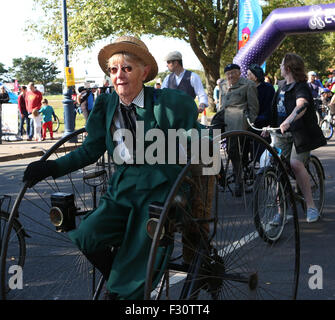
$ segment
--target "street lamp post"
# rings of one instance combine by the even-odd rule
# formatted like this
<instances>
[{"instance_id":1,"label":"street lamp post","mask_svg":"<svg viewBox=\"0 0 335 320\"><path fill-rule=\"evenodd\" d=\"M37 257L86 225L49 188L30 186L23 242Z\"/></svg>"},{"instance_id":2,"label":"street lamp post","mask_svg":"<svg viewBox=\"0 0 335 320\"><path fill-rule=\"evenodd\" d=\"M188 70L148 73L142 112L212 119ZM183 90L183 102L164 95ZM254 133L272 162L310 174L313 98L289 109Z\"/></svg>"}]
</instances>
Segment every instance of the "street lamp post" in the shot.
<instances>
[{"instance_id":1,"label":"street lamp post","mask_svg":"<svg viewBox=\"0 0 335 320\"><path fill-rule=\"evenodd\" d=\"M74 132L75 124L75 114L73 102L71 95L72 95L72 91L71 87L68 87L66 79L65 80L65 85L63 93L64 95L63 105L64 109L64 126L65 124L64 136L68 135ZM69 53L68 36L67 19L67 15L66 0L62 1L63 25L63 29L64 51L64 65L65 69L69 67ZM69 142L75 142L76 138ZM65 72L64 75L66 78Z\"/></svg>"}]
</instances>

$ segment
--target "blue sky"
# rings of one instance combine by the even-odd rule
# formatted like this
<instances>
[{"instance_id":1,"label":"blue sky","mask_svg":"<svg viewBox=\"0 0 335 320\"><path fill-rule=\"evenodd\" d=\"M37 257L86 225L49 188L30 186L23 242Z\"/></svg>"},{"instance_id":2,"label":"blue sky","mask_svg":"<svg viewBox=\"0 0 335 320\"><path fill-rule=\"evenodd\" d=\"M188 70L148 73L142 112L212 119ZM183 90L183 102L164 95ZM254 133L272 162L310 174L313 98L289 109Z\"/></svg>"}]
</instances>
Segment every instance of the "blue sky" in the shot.
<instances>
[{"instance_id":1,"label":"blue sky","mask_svg":"<svg viewBox=\"0 0 335 320\"><path fill-rule=\"evenodd\" d=\"M64 62L63 57L59 57L57 60L42 51L44 44L37 34L32 38L24 32L25 23L28 18L33 16L36 17L36 11L33 11L34 0L17 0L13 1L5 0L6 4L1 8L5 8L1 17L1 21L3 28L2 37L2 44L0 52L0 62L4 64L7 68L12 65L12 59L27 56L46 57L51 61L56 62L59 70L63 72ZM159 71L163 71L167 70L164 60L164 56L170 51L179 50L183 56L184 68L201 69L201 64L193 52L189 44L181 40L162 37L155 37L150 40L147 36L142 38L157 61L159 67ZM93 76L103 75L97 63L97 55L101 47L108 43L106 41L100 41L93 49L82 52L69 63L74 69L74 73L76 77L84 76L86 71Z\"/></svg>"}]
</instances>

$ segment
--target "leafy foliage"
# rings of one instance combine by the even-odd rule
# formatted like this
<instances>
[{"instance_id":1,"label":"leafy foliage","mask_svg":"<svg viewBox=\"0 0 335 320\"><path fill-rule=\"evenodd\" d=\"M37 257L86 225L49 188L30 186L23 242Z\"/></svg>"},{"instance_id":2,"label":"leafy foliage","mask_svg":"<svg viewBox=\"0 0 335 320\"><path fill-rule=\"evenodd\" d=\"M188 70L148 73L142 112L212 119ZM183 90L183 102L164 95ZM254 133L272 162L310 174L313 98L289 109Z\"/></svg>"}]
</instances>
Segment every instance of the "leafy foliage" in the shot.
<instances>
[{"instance_id":1,"label":"leafy foliage","mask_svg":"<svg viewBox=\"0 0 335 320\"><path fill-rule=\"evenodd\" d=\"M8 71L5 67L3 63L0 63L0 81L2 82L6 80L7 80L7 76L6 75Z\"/></svg>"},{"instance_id":2,"label":"leafy foliage","mask_svg":"<svg viewBox=\"0 0 335 320\"><path fill-rule=\"evenodd\" d=\"M35 82L43 84L44 86L48 83L53 81L57 76L60 73L54 63L48 61L48 59L28 56L26 55L24 59L20 58L13 58L13 67L9 69L9 71L13 78L17 79L20 83L24 83Z\"/></svg>"},{"instance_id":3,"label":"leafy foliage","mask_svg":"<svg viewBox=\"0 0 335 320\"><path fill-rule=\"evenodd\" d=\"M237 1L233 0L143 0L139 1L129 0L67 0L68 24L70 49L71 53L93 46L97 40L106 39L110 41L123 34L161 36L172 37L184 40L190 44L195 54L203 66L209 100L213 108L212 96L216 81L223 74L222 69L227 63L231 63L236 52L236 46ZM323 34L299 35L287 37L280 46L267 61L267 72L272 76L279 75L279 65L285 52L295 52L303 57L306 64L307 70L314 70L322 74L327 74L328 70L335 62L335 57L332 50L335 44L335 34ZM45 15L42 21L31 21L29 29L35 31L50 43L50 52L60 56L63 52L63 30L61 0L34 0L37 7L42 9ZM333 0L277 0L265 1L260 1L263 8L263 21L276 8L333 3Z\"/></svg>"},{"instance_id":4,"label":"leafy foliage","mask_svg":"<svg viewBox=\"0 0 335 320\"><path fill-rule=\"evenodd\" d=\"M74 52L94 45L95 41L106 38L110 40L123 34L130 34L138 36L145 35L160 35L182 39L189 43L204 68L208 93L210 100L217 80L220 76L220 57L230 50L231 45L235 46L234 32L236 28L237 1L233 0L146 0L139 1L129 0L68 0L67 4L70 51ZM62 54L62 21L59 0L35 0L36 4L45 12L45 19L37 23L31 22L30 29L34 30L50 43L53 54Z\"/></svg>"}]
</instances>

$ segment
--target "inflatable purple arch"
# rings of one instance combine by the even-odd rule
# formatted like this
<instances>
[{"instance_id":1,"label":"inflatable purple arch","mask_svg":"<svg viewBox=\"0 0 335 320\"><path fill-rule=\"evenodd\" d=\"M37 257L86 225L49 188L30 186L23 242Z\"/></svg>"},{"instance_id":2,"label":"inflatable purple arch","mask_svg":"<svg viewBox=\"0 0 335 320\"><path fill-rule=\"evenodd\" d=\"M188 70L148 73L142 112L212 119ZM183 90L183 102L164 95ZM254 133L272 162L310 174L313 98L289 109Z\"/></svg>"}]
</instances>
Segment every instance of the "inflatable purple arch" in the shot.
<instances>
[{"instance_id":1,"label":"inflatable purple arch","mask_svg":"<svg viewBox=\"0 0 335 320\"><path fill-rule=\"evenodd\" d=\"M293 34L314 33L335 31L335 3L331 4L317 5L299 7L283 8L277 9L271 12L271 13L247 43L237 54L232 61L241 66L242 75L246 77L247 69L250 64L255 63L262 65L272 53L282 42L286 36Z\"/></svg>"}]
</instances>

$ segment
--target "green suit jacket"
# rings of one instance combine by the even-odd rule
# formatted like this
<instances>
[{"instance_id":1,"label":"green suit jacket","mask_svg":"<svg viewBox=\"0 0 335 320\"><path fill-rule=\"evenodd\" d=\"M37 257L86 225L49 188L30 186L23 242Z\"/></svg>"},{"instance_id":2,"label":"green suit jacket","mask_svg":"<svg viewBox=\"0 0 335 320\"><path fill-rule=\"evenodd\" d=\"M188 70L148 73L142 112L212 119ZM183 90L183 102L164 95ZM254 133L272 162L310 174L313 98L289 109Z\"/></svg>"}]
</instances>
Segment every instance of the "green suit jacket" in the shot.
<instances>
[{"instance_id":1,"label":"green suit jacket","mask_svg":"<svg viewBox=\"0 0 335 320\"><path fill-rule=\"evenodd\" d=\"M53 173L53 177L56 178L95 162L100 158L107 149L110 155L113 155L114 149L113 137L110 130L115 111L119 103L119 96L114 92L111 94L105 94L99 95L95 103L94 108L89 117L86 127L88 135L82 145L74 151L56 161L56 167ZM137 108L137 121L144 121L144 133L153 128L161 129L167 137L168 129L183 129L188 130L195 128L199 130L201 126L197 120L198 114L197 108L194 100L184 93L178 90L167 89L157 90L151 87L145 87L145 103L144 108ZM120 166L119 169L124 169L124 166ZM170 169L168 164L166 170Z\"/></svg>"}]
</instances>

